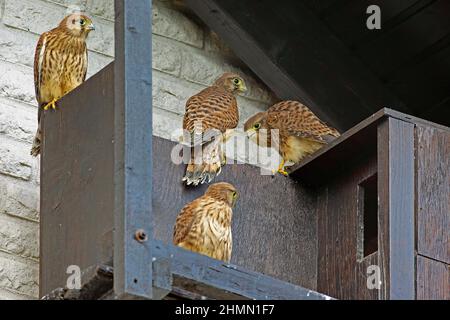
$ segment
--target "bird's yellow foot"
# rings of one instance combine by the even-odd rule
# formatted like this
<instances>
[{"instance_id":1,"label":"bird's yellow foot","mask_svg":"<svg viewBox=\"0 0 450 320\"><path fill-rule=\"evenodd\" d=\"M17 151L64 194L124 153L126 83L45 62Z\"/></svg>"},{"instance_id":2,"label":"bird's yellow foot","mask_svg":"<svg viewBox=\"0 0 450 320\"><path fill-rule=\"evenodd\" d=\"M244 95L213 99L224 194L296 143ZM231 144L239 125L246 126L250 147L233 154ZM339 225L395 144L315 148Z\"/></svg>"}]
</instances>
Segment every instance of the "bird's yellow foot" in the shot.
<instances>
[{"instance_id":1,"label":"bird's yellow foot","mask_svg":"<svg viewBox=\"0 0 450 320\"><path fill-rule=\"evenodd\" d=\"M57 99L53 99L53 100L44 106L43 109L46 111L51 108L54 110L56 110L56 102L58 101Z\"/></svg>"},{"instance_id":2,"label":"bird's yellow foot","mask_svg":"<svg viewBox=\"0 0 450 320\"><path fill-rule=\"evenodd\" d=\"M286 171L282 169L278 169L278 173L279 173L285 176L288 176L288 172L286 172Z\"/></svg>"}]
</instances>

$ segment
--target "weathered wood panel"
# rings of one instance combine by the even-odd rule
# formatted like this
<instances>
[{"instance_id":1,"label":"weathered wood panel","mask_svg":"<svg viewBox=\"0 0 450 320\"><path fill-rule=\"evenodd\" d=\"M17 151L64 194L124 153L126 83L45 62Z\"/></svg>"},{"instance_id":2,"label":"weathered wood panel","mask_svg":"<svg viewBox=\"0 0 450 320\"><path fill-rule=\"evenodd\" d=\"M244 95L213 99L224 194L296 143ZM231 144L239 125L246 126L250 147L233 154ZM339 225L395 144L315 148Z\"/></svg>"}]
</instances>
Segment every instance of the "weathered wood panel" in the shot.
<instances>
[{"instance_id":1,"label":"weathered wood panel","mask_svg":"<svg viewBox=\"0 0 450 320\"><path fill-rule=\"evenodd\" d=\"M417 258L417 299L422 300L450 300L450 265L418 255Z\"/></svg>"},{"instance_id":2,"label":"weathered wood panel","mask_svg":"<svg viewBox=\"0 0 450 320\"><path fill-rule=\"evenodd\" d=\"M247 269L259 272L312 289L316 289L317 238L316 231L315 194L291 179L280 176L261 176L259 168L247 165L229 165L225 167L215 182L222 181L233 183L241 193L233 217L233 253L231 262ZM153 166L153 208L155 216L154 229L156 238L168 243L172 241L173 226L177 215L185 204L203 194L208 186L185 187L181 181L186 165L176 165L172 163L170 156L174 143L160 138L154 138L153 144L155 159Z\"/></svg>"},{"instance_id":3,"label":"weathered wood panel","mask_svg":"<svg viewBox=\"0 0 450 320\"><path fill-rule=\"evenodd\" d=\"M60 110L43 113L43 138L41 164L40 253L40 296L44 295L56 288L65 286L68 275L66 271L69 265L79 265L82 271L111 259L112 245L113 212L114 208L113 195L113 170L114 96L113 65L111 64L81 86L63 98L58 104Z\"/></svg>"},{"instance_id":4,"label":"weathered wood panel","mask_svg":"<svg viewBox=\"0 0 450 320\"><path fill-rule=\"evenodd\" d=\"M358 216L358 185L375 174L377 169L376 158L376 152L354 165L351 170L348 170L329 180L324 187L320 189L319 193L317 214L318 218L318 291L340 299L374 299L378 297L377 291L367 289L367 275L366 270L368 265L377 264L377 255L372 255L359 262L357 249L359 225Z\"/></svg>"},{"instance_id":5,"label":"weathered wood panel","mask_svg":"<svg viewBox=\"0 0 450 320\"><path fill-rule=\"evenodd\" d=\"M418 126L416 130L417 148L417 154L416 158L417 164L417 216L418 240L417 249L420 254L450 264L450 150L450 130L441 130L422 126Z\"/></svg>"}]
</instances>

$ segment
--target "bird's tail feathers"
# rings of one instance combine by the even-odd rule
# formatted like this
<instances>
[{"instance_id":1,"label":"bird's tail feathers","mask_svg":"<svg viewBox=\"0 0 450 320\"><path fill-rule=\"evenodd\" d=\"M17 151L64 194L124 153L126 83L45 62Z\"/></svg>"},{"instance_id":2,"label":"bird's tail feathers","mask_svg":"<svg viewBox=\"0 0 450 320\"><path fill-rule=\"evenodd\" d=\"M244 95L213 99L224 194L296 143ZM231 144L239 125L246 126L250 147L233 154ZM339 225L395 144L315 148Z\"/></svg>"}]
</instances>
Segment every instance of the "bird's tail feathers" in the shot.
<instances>
[{"instance_id":1,"label":"bird's tail feathers","mask_svg":"<svg viewBox=\"0 0 450 320\"><path fill-rule=\"evenodd\" d=\"M220 174L221 169L225 162L225 158L221 148L221 144L220 141L216 140L200 148L200 152L195 153L195 149L192 149L194 154L187 166L185 175L182 180L188 185L196 186L205 183L210 183L214 178Z\"/></svg>"},{"instance_id":2,"label":"bird's tail feathers","mask_svg":"<svg viewBox=\"0 0 450 320\"><path fill-rule=\"evenodd\" d=\"M33 143L30 154L35 157L36 157L40 154L41 146L41 131L39 127L34 138Z\"/></svg>"}]
</instances>

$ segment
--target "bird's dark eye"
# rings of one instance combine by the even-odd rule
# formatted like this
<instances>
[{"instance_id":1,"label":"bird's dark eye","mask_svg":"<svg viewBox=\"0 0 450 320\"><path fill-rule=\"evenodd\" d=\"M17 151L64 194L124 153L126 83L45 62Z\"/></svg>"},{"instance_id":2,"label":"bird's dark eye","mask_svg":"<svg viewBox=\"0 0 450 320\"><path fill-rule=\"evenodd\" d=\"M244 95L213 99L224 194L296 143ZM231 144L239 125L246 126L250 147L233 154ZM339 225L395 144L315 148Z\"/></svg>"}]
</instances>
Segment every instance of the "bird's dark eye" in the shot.
<instances>
[{"instance_id":1,"label":"bird's dark eye","mask_svg":"<svg viewBox=\"0 0 450 320\"><path fill-rule=\"evenodd\" d=\"M86 24L86 20L85 19L81 19L80 21L80 25L83 26Z\"/></svg>"},{"instance_id":2,"label":"bird's dark eye","mask_svg":"<svg viewBox=\"0 0 450 320\"><path fill-rule=\"evenodd\" d=\"M254 126L254 129L260 129L261 125L260 123L256 123Z\"/></svg>"},{"instance_id":3,"label":"bird's dark eye","mask_svg":"<svg viewBox=\"0 0 450 320\"><path fill-rule=\"evenodd\" d=\"M233 81L235 85L236 83L236 85L240 83L240 80L237 78L236 77Z\"/></svg>"},{"instance_id":4,"label":"bird's dark eye","mask_svg":"<svg viewBox=\"0 0 450 320\"><path fill-rule=\"evenodd\" d=\"M232 195L234 199L236 199L238 195L237 192L233 192Z\"/></svg>"}]
</instances>

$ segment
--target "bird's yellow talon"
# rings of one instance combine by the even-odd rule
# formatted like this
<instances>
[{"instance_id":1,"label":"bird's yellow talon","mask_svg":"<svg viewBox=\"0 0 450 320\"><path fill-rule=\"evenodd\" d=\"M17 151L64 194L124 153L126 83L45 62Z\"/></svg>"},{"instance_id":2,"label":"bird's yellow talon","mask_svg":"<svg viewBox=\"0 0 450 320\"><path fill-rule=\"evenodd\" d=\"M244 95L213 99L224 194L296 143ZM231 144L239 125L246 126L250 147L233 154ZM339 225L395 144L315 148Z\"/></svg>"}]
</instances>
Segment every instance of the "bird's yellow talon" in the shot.
<instances>
[{"instance_id":1,"label":"bird's yellow talon","mask_svg":"<svg viewBox=\"0 0 450 320\"><path fill-rule=\"evenodd\" d=\"M57 99L55 99L53 100L43 107L44 110L46 111L50 109L51 107L54 110L56 110L56 105Z\"/></svg>"},{"instance_id":2,"label":"bird's yellow talon","mask_svg":"<svg viewBox=\"0 0 450 320\"><path fill-rule=\"evenodd\" d=\"M288 172L284 171L286 170L280 169L279 168L278 173L279 173L285 176L288 176Z\"/></svg>"}]
</instances>

